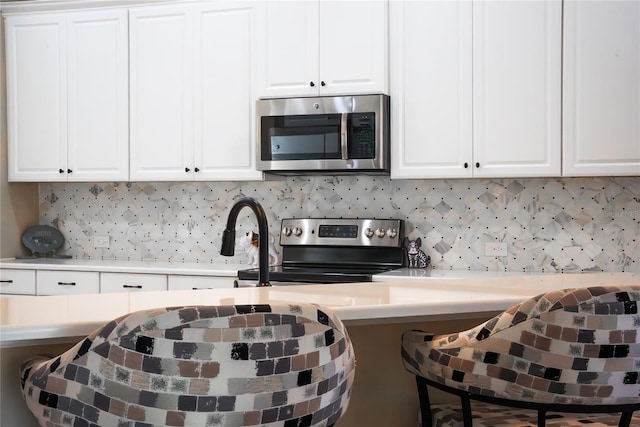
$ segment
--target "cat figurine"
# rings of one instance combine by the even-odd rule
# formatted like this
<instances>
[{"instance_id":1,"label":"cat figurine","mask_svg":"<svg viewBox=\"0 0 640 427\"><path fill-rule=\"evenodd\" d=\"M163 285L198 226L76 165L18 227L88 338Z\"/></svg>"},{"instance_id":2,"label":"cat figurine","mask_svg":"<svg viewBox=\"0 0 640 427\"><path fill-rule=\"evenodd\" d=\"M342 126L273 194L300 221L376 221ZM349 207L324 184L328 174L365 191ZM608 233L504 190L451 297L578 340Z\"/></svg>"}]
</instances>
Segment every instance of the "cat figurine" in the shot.
<instances>
[{"instance_id":1,"label":"cat figurine","mask_svg":"<svg viewBox=\"0 0 640 427\"><path fill-rule=\"evenodd\" d=\"M415 240L410 240L407 236L404 240L404 245L407 251L408 264L408 268L427 268L430 263L430 257L425 254L420 248L422 244L420 237Z\"/></svg>"},{"instance_id":2,"label":"cat figurine","mask_svg":"<svg viewBox=\"0 0 640 427\"><path fill-rule=\"evenodd\" d=\"M239 242L247 254L249 258L248 264L255 267L259 266L259 234L254 232L246 233L246 235L239 238ZM275 237L269 232L269 266L280 265L280 257L279 253L275 247Z\"/></svg>"},{"instance_id":3,"label":"cat figurine","mask_svg":"<svg viewBox=\"0 0 640 427\"><path fill-rule=\"evenodd\" d=\"M257 267L259 264L259 251L256 236L254 245L254 237L255 233L252 232L251 235L247 233L239 238L239 242L240 246L244 249L248 256L248 260L247 264L253 267Z\"/></svg>"}]
</instances>

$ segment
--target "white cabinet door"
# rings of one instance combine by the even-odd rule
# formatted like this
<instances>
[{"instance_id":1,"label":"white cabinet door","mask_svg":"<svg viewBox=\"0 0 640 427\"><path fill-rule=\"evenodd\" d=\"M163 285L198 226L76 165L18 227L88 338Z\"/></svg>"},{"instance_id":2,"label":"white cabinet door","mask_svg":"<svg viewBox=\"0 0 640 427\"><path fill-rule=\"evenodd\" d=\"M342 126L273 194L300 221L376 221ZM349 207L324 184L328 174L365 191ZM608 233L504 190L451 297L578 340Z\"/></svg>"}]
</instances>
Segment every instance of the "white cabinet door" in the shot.
<instances>
[{"instance_id":1,"label":"white cabinet door","mask_svg":"<svg viewBox=\"0 0 640 427\"><path fill-rule=\"evenodd\" d=\"M560 0L540 1L473 1L473 149L474 176L489 177L559 176L561 160L561 66L562 4Z\"/></svg>"},{"instance_id":2,"label":"white cabinet door","mask_svg":"<svg viewBox=\"0 0 640 427\"><path fill-rule=\"evenodd\" d=\"M318 43L318 1L285 1L276 0L264 2L264 13L259 17L261 40L258 75L259 96L264 97L293 96L310 96L317 95L319 86L318 73L319 48Z\"/></svg>"},{"instance_id":3,"label":"white cabinet door","mask_svg":"<svg viewBox=\"0 0 640 427\"><path fill-rule=\"evenodd\" d=\"M128 87L127 12L115 10L93 12L48 13L7 17L7 34L9 149L9 179L13 181L97 181L128 180Z\"/></svg>"},{"instance_id":4,"label":"white cabinet door","mask_svg":"<svg viewBox=\"0 0 640 427\"><path fill-rule=\"evenodd\" d=\"M391 80L392 146L392 158L391 177L396 179L462 177L471 177L472 141L471 109L472 105L471 2L419 1L391 1L390 6L390 58L393 65Z\"/></svg>"},{"instance_id":5,"label":"white cabinet door","mask_svg":"<svg viewBox=\"0 0 640 427\"><path fill-rule=\"evenodd\" d=\"M118 273L100 273L100 293L131 292L167 291L167 276L162 274L140 274Z\"/></svg>"},{"instance_id":6,"label":"white cabinet door","mask_svg":"<svg viewBox=\"0 0 640 427\"><path fill-rule=\"evenodd\" d=\"M68 152L68 181L127 181L129 176L128 93L128 41L127 12L123 10L74 13L68 14Z\"/></svg>"},{"instance_id":7,"label":"white cabinet door","mask_svg":"<svg viewBox=\"0 0 640 427\"><path fill-rule=\"evenodd\" d=\"M223 277L201 276L168 275L168 290L195 290L218 289L226 289L233 288L233 284L236 277Z\"/></svg>"},{"instance_id":8,"label":"white cabinet door","mask_svg":"<svg viewBox=\"0 0 640 427\"><path fill-rule=\"evenodd\" d=\"M391 94L393 121L392 178L420 178L560 176L560 154L561 3L556 0L543 2L452 1L448 2L415 1L391 2L390 6Z\"/></svg>"},{"instance_id":9,"label":"white cabinet door","mask_svg":"<svg viewBox=\"0 0 640 427\"><path fill-rule=\"evenodd\" d=\"M65 181L67 166L67 84L66 57L67 47L64 14L40 14L34 15L8 16L5 22L6 42L7 99L8 153L8 181Z\"/></svg>"},{"instance_id":10,"label":"white cabinet door","mask_svg":"<svg viewBox=\"0 0 640 427\"><path fill-rule=\"evenodd\" d=\"M371 1L320 1L319 14L319 77L320 83L319 94L326 95L365 93L388 93L388 2L383 0L373 0Z\"/></svg>"},{"instance_id":11,"label":"white cabinet door","mask_svg":"<svg viewBox=\"0 0 640 427\"><path fill-rule=\"evenodd\" d=\"M262 41L259 65L258 97L303 96L372 93L388 93L388 2L384 0L350 1L289 1L275 0L266 2L266 12L260 16Z\"/></svg>"},{"instance_id":12,"label":"white cabinet door","mask_svg":"<svg viewBox=\"0 0 640 427\"><path fill-rule=\"evenodd\" d=\"M99 277L99 272L60 271L38 270L36 273L36 289L37 295L56 295L98 293L100 292Z\"/></svg>"},{"instance_id":13,"label":"white cabinet door","mask_svg":"<svg viewBox=\"0 0 640 427\"><path fill-rule=\"evenodd\" d=\"M563 176L624 175L640 175L640 1L571 1L565 3L564 22L563 141Z\"/></svg>"},{"instance_id":14,"label":"white cabinet door","mask_svg":"<svg viewBox=\"0 0 640 427\"><path fill-rule=\"evenodd\" d=\"M192 61L193 56L192 39L193 25L189 7L184 5L135 8L130 10L130 120L131 131L130 142L130 180L193 180L193 109L192 94L193 90Z\"/></svg>"},{"instance_id":15,"label":"white cabinet door","mask_svg":"<svg viewBox=\"0 0 640 427\"><path fill-rule=\"evenodd\" d=\"M195 111L194 160L195 179L200 180L261 180L262 174L255 169L255 93L253 81L257 34L256 30L257 8L262 3L230 0L205 3L196 6L194 32L196 36L194 41Z\"/></svg>"},{"instance_id":16,"label":"white cabinet door","mask_svg":"<svg viewBox=\"0 0 640 427\"><path fill-rule=\"evenodd\" d=\"M0 269L0 294L36 295L36 275L35 270L3 269Z\"/></svg>"}]
</instances>

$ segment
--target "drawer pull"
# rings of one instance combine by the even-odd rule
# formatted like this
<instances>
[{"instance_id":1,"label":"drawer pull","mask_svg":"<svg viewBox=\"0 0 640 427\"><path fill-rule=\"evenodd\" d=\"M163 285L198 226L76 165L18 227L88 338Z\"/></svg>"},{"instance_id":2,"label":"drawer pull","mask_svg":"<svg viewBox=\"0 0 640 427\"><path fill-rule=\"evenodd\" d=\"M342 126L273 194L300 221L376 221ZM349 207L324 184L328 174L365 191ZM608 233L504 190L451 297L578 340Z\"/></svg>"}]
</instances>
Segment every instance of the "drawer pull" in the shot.
<instances>
[{"instance_id":1,"label":"drawer pull","mask_svg":"<svg viewBox=\"0 0 640 427\"><path fill-rule=\"evenodd\" d=\"M130 288L141 289L143 288L142 285L129 285L125 284L124 286L123 284L123 288Z\"/></svg>"},{"instance_id":2,"label":"drawer pull","mask_svg":"<svg viewBox=\"0 0 640 427\"><path fill-rule=\"evenodd\" d=\"M74 282L58 282L58 285L63 286L76 286L76 283Z\"/></svg>"},{"instance_id":3,"label":"drawer pull","mask_svg":"<svg viewBox=\"0 0 640 427\"><path fill-rule=\"evenodd\" d=\"M0 283L13 283L13 280L0 280Z\"/></svg>"},{"instance_id":4,"label":"drawer pull","mask_svg":"<svg viewBox=\"0 0 640 427\"><path fill-rule=\"evenodd\" d=\"M213 288L203 288L193 287L192 290L209 290Z\"/></svg>"}]
</instances>

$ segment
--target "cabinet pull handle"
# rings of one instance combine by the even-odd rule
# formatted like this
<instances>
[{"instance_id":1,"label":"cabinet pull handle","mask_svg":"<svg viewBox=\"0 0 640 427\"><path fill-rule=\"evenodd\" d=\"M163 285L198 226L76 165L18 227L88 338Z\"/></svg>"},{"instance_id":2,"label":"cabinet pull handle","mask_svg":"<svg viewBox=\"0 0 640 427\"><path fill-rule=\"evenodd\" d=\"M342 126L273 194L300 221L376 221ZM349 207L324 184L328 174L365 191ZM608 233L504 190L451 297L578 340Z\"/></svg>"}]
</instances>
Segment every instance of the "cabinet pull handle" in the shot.
<instances>
[{"instance_id":1,"label":"cabinet pull handle","mask_svg":"<svg viewBox=\"0 0 640 427\"><path fill-rule=\"evenodd\" d=\"M64 174L64 170L63 169L59 169L59 173L62 174Z\"/></svg>"},{"instance_id":2,"label":"cabinet pull handle","mask_svg":"<svg viewBox=\"0 0 640 427\"><path fill-rule=\"evenodd\" d=\"M185 172L189 172L191 170L187 167L185 167Z\"/></svg>"},{"instance_id":3,"label":"cabinet pull handle","mask_svg":"<svg viewBox=\"0 0 640 427\"><path fill-rule=\"evenodd\" d=\"M321 85L322 87L326 86L326 83L323 81L321 81Z\"/></svg>"},{"instance_id":4,"label":"cabinet pull handle","mask_svg":"<svg viewBox=\"0 0 640 427\"><path fill-rule=\"evenodd\" d=\"M478 162L477 161L475 165L477 169L478 168L480 167L480 163Z\"/></svg>"},{"instance_id":5,"label":"cabinet pull handle","mask_svg":"<svg viewBox=\"0 0 640 427\"><path fill-rule=\"evenodd\" d=\"M311 87L315 87L315 83L312 81L311 80L310 85Z\"/></svg>"},{"instance_id":6,"label":"cabinet pull handle","mask_svg":"<svg viewBox=\"0 0 640 427\"><path fill-rule=\"evenodd\" d=\"M124 286L123 284L123 288L130 288L141 289L143 288L142 285L129 285L125 284Z\"/></svg>"},{"instance_id":7,"label":"cabinet pull handle","mask_svg":"<svg viewBox=\"0 0 640 427\"><path fill-rule=\"evenodd\" d=\"M464 166L465 169L469 167L468 163L466 162L465 161Z\"/></svg>"},{"instance_id":8,"label":"cabinet pull handle","mask_svg":"<svg viewBox=\"0 0 640 427\"><path fill-rule=\"evenodd\" d=\"M70 174L72 173L72 170L71 169L67 169L67 173Z\"/></svg>"},{"instance_id":9,"label":"cabinet pull handle","mask_svg":"<svg viewBox=\"0 0 640 427\"><path fill-rule=\"evenodd\" d=\"M13 280L0 280L0 283L13 283Z\"/></svg>"},{"instance_id":10,"label":"cabinet pull handle","mask_svg":"<svg viewBox=\"0 0 640 427\"><path fill-rule=\"evenodd\" d=\"M197 166L194 170L197 174L200 170Z\"/></svg>"},{"instance_id":11,"label":"cabinet pull handle","mask_svg":"<svg viewBox=\"0 0 640 427\"><path fill-rule=\"evenodd\" d=\"M192 290L209 290L213 288L203 288L193 287Z\"/></svg>"},{"instance_id":12,"label":"cabinet pull handle","mask_svg":"<svg viewBox=\"0 0 640 427\"><path fill-rule=\"evenodd\" d=\"M63 286L76 286L76 283L74 282L58 282L58 285Z\"/></svg>"}]
</instances>

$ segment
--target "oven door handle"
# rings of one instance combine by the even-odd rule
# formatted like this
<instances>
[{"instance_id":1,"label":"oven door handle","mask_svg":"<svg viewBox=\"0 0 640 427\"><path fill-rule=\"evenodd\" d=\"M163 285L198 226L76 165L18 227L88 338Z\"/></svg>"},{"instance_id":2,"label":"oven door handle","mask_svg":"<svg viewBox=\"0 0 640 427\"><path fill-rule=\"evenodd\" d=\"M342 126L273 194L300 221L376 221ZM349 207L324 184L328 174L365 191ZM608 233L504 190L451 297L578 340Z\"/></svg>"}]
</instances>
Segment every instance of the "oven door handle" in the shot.
<instances>
[{"instance_id":1,"label":"oven door handle","mask_svg":"<svg viewBox=\"0 0 640 427\"><path fill-rule=\"evenodd\" d=\"M348 134L347 130L348 122L348 117L349 113L342 113L341 116L341 155L343 160L348 160Z\"/></svg>"}]
</instances>

